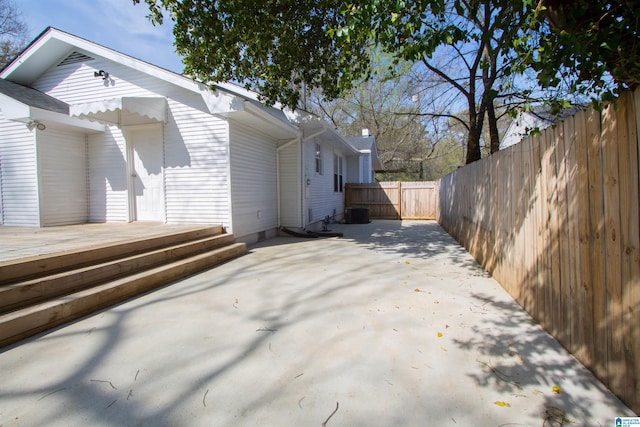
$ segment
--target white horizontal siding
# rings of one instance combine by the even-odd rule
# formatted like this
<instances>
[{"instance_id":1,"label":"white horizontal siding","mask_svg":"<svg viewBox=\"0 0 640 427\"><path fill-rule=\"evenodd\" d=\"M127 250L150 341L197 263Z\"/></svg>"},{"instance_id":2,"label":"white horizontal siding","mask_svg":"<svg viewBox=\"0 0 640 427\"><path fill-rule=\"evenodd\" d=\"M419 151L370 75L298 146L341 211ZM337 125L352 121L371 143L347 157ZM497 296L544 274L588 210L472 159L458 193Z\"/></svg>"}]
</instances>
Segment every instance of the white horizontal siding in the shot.
<instances>
[{"instance_id":1,"label":"white horizontal siding","mask_svg":"<svg viewBox=\"0 0 640 427\"><path fill-rule=\"evenodd\" d=\"M88 157L89 194L89 222L115 222L128 220L128 179L126 163L126 143L121 131L115 127L107 127L106 133L88 135L87 151Z\"/></svg>"},{"instance_id":2,"label":"white horizontal siding","mask_svg":"<svg viewBox=\"0 0 640 427\"><path fill-rule=\"evenodd\" d=\"M75 64L52 67L35 81L32 86L39 90L70 104L74 104L124 96L167 96L175 88L167 82L140 72L121 64L98 57L94 60ZM109 79L105 80L100 77L94 77L94 71L103 70L109 72Z\"/></svg>"},{"instance_id":3,"label":"white horizontal siding","mask_svg":"<svg viewBox=\"0 0 640 427\"><path fill-rule=\"evenodd\" d=\"M177 99L169 99L170 112L164 135L165 147L165 169L166 207L167 221L171 223L198 223L221 224L226 227L230 227L231 223L229 195L228 128L227 122L197 108L202 102L199 95L185 93Z\"/></svg>"},{"instance_id":4,"label":"white horizontal siding","mask_svg":"<svg viewBox=\"0 0 640 427\"><path fill-rule=\"evenodd\" d=\"M37 160L35 142L35 131L29 131L23 123L18 123L6 120L0 111L0 157L0 174L2 195L0 199L2 206L3 224L10 226L27 226L36 227L40 225L37 175Z\"/></svg>"},{"instance_id":5,"label":"white horizontal siding","mask_svg":"<svg viewBox=\"0 0 640 427\"><path fill-rule=\"evenodd\" d=\"M32 85L36 88L70 104L80 103L125 96L165 96L168 101L167 123L163 126L166 221L170 223L209 223L230 226L228 130L226 121L210 115L200 95L186 90L118 63L86 53L97 59L83 63L52 67ZM126 143L121 131L112 126L106 134L90 135L88 144L89 170L89 219L94 222L113 221L124 221L128 219L127 174ZM103 70L109 73L109 79L95 78L94 71Z\"/></svg>"},{"instance_id":6,"label":"white horizontal siding","mask_svg":"<svg viewBox=\"0 0 640 427\"><path fill-rule=\"evenodd\" d=\"M359 156L349 156L347 159L347 163L348 175L345 176L345 183L361 183L367 181L362 181L361 171L360 170L360 166L362 162Z\"/></svg>"},{"instance_id":7,"label":"white horizontal siding","mask_svg":"<svg viewBox=\"0 0 640 427\"><path fill-rule=\"evenodd\" d=\"M309 224L315 223L324 219L327 215L331 216L335 212L339 218L344 212L344 192L334 192L334 149L330 146L321 142L320 138L315 138L304 143L305 157L305 168L307 176L310 180L311 184L307 187L307 220ZM315 151L316 143L320 144L322 156L322 175L315 172ZM343 156L343 182L347 175L348 163Z\"/></svg>"},{"instance_id":8,"label":"white horizontal siding","mask_svg":"<svg viewBox=\"0 0 640 427\"><path fill-rule=\"evenodd\" d=\"M51 226L84 223L88 221L87 175L86 136L82 134L58 131L49 128L38 134L37 147L40 196L41 226Z\"/></svg>"},{"instance_id":9,"label":"white horizontal siding","mask_svg":"<svg viewBox=\"0 0 640 427\"><path fill-rule=\"evenodd\" d=\"M277 222L276 142L269 137L232 120L230 124L231 128L230 137L231 183L232 215L233 215L232 228L235 235L240 237L276 228Z\"/></svg>"},{"instance_id":10,"label":"white horizontal siding","mask_svg":"<svg viewBox=\"0 0 640 427\"><path fill-rule=\"evenodd\" d=\"M97 56L89 52L84 53L96 59L80 63L52 67L48 70L33 83L33 87L54 97L70 104L89 102L123 96L163 96L172 90L172 85L123 65ZM88 167L88 222L116 222L129 220L128 178L127 167L126 142L121 129L110 125L104 133L89 135L87 145ZM109 73L109 79L105 80L94 76L94 71L104 70Z\"/></svg>"},{"instance_id":11,"label":"white horizontal siding","mask_svg":"<svg viewBox=\"0 0 640 427\"><path fill-rule=\"evenodd\" d=\"M300 188L301 184L299 176L300 171L299 156L300 143L295 143L279 151L280 185L280 199L281 203L280 216L280 222L283 227L301 227L301 192Z\"/></svg>"}]
</instances>

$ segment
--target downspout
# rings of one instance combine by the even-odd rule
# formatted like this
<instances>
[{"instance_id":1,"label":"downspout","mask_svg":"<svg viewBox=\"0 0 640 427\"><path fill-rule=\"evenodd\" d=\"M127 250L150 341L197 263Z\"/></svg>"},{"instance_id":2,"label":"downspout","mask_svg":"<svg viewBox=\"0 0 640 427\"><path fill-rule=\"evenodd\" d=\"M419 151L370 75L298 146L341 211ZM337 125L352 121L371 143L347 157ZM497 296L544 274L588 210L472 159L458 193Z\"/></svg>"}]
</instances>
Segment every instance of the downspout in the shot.
<instances>
[{"instance_id":1,"label":"downspout","mask_svg":"<svg viewBox=\"0 0 640 427\"><path fill-rule=\"evenodd\" d=\"M42 219L43 215L42 209L43 187L42 189L43 183L42 168L40 156L40 152L38 144L38 134L40 131L36 128L33 132L33 141L34 153L36 165L36 180L37 192L36 199L37 205L37 227L43 227Z\"/></svg>"},{"instance_id":2,"label":"downspout","mask_svg":"<svg viewBox=\"0 0 640 427\"><path fill-rule=\"evenodd\" d=\"M291 140L276 148L276 171L277 179L276 183L277 191L277 228L279 229L281 226L281 185L280 162L280 152L284 149L295 143L300 141L302 136L302 132L299 132L299 135L295 139Z\"/></svg>"}]
</instances>

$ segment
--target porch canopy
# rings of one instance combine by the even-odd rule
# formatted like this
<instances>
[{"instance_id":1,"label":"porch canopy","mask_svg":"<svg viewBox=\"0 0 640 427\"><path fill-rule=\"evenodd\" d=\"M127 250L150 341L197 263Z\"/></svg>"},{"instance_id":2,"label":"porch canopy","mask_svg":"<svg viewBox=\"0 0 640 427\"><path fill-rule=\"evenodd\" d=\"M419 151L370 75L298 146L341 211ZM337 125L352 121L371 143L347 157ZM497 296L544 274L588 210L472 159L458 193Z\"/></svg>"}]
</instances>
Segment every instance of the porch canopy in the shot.
<instances>
[{"instance_id":1,"label":"porch canopy","mask_svg":"<svg viewBox=\"0 0 640 427\"><path fill-rule=\"evenodd\" d=\"M119 127L130 125L135 125L155 123L166 123L167 107L167 102L165 97L118 97L109 99L78 104L70 105L69 113L72 117L76 117L104 123L116 125Z\"/></svg>"},{"instance_id":2,"label":"porch canopy","mask_svg":"<svg viewBox=\"0 0 640 427\"><path fill-rule=\"evenodd\" d=\"M25 86L0 78L0 109L5 119L26 124L38 121L48 127L71 128L91 133L104 131L104 126L96 123L90 123L84 120L80 120L69 115L69 105L64 102L32 88Z\"/></svg>"}]
</instances>

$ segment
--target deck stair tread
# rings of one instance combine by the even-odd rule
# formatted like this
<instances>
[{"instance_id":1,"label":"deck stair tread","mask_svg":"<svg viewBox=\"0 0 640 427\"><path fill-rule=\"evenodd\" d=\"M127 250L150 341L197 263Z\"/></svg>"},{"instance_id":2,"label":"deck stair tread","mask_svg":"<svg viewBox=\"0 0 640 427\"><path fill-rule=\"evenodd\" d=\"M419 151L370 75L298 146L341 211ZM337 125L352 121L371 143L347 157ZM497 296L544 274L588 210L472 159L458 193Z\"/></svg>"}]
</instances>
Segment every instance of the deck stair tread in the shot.
<instances>
[{"instance_id":1,"label":"deck stair tread","mask_svg":"<svg viewBox=\"0 0 640 427\"><path fill-rule=\"evenodd\" d=\"M62 295L86 288L106 280L112 280L142 269L148 269L163 263L184 258L205 251L233 243L234 239L233 235L227 234L221 234L150 251L111 260L96 264L68 270L24 281L0 285L0 313L38 302L50 296Z\"/></svg>"},{"instance_id":2,"label":"deck stair tread","mask_svg":"<svg viewBox=\"0 0 640 427\"><path fill-rule=\"evenodd\" d=\"M0 284L15 282L61 271L73 267L79 267L120 258L129 255L133 255L154 249L159 249L175 245L178 240L184 241L224 234L221 226L202 226L191 230L174 232L141 238L130 239L98 245L85 246L75 249L21 258L0 262Z\"/></svg>"},{"instance_id":3,"label":"deck stair tread","mask_svg":"<svg viewBox=\"0 0 640 427\"><path fill-rule=\"evenodd\" d=\"M133 241L134 248L124 247L133 242L119 242L120 248L111 243L97 247L46 255L47 260L37 259L0 263L0 273L7 267L10 273L0 276L5 282L0 282L0 348L20 340L90 314L185 277L199 272L247 253L247 246L243 243L235 243L234 235L222 233L222 227L207 227L188 234L184 232ZM38 275L31 272L21 273L13 268L17 265L26 266L35 261L38 266ZM63 259L63 269L52 265L53 260ZM102 251L96 255L85 254L86 249ZM80 263L75 265L69 261L76 254ZM87 264L86 259L93 259L92 264Z\"/></svg>"}]
</instances>

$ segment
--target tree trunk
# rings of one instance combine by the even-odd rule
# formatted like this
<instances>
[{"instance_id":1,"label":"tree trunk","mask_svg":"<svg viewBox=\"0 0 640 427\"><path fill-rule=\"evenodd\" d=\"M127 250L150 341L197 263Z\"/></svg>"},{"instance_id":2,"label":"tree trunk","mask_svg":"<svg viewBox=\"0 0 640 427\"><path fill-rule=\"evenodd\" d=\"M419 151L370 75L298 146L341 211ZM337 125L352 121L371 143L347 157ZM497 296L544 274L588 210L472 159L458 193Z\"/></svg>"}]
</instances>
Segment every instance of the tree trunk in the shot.
<instances>
[{"instance_id":1,"label":"tree trunk","mask_svg":"<svg viewBox=\"0 0 640 427\"><path fill-rule=\"evenodd\" d=\"M499 151L500 140L497 122L493 100L487 104L487 115L490 137L490 149L491 155Z\"/></svg>"},{"instance_id":2,"label":"tree trunk","mask_svg":"<svg viewBox=\"0 0 640 427\"><path fill-rule=\"evenodd\" d=\"M466 160L466 164L469 164L481 159L480 140L480 132L476 126L472 126L468 134L467 147Z\"/></svg>"},{"instance_id":3,"label":"tree trunk","mask_svg":"<svg viewBox=\"0 0 640 427\"><path fill-rule=\"evenodd\" d=\"M469 164L481 159L480 141L484 118L484 108L480 108L480 113L476 110L475 101L473 97L473 92L470 92L470 94L467 98L469 109L469 129L467 141L466 164Z\"/></svg>"}]
</instances>

